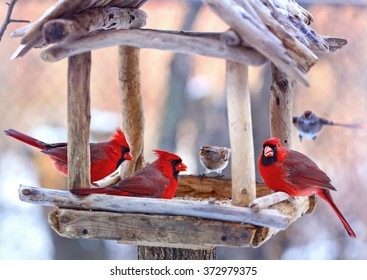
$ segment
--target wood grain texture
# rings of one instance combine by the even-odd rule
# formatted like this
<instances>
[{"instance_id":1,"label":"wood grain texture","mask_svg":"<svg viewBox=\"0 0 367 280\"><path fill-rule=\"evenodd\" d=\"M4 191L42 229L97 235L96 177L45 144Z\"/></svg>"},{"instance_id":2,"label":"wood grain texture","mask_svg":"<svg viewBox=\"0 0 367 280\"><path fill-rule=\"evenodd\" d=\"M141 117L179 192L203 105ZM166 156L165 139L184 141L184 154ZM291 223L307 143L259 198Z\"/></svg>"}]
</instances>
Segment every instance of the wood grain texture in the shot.
<instances>
[{"instance_id":1,"label":"wood grain texture","mask_svg":"<svg viewBox=\"0 0 367 280\"><path fill-rule=\"evenodd\" d=\"M268 9L264 9L258 1L242 1L228 0L224 1L218 0L203 0L209 7L239 35L242 40L254 48L263 55L288 74L306 85L310 84L304 73L304 69L313 65L316 61L316 56L312 56L312 52L302 46L303 51L307 52L307 56L310 60L306 59L307 65L302 65L303 60L298 59L294 54L300 51L296 46L298 42L292 34L287 34L286 38L290 40L294 43L291 50L287 49L282 42L283 37L279 38L263 21L263 17L266 18L269 13ZM276 28L275 24L274 29Z\"/></svg>"},{"instance_id":2,"label":"wood grain texture","mask_svg":"<svg viewBox=\"0 0 367 280\"><path fill-rule=\"evenodd\" d=\"M42 47L45 41L42 35L42 29L44 24L51 20L63 17L67 17L84 11L89 9L101 7L137 8L139 8L148 0L76 0L58 0L55 4L45 11L41 17L35 21L17 31L16 31L11 35L14 37L22 36L21 44L12 56L12 59L23 56L30 50L35 47Z\"/></svg>"},{"instance_id":3,"label":"wood grain texture","mask_svg":"<svg viewBox=\"0 0 367 280\"><path fill-rule=\"evenodd\" d=\"M68 189L71 189L85 187L90 187L90 148L89 144L90 130L90 121L91 117L90 112L90 82L91 60L91 53L89 52L76 56L70 57L68 61L68 92L67 105L68 111L68 148L67 152L68 160Z\"/></svg>"},{"instance_id":4,"label":"wood grain texture","mask_svg":"<svg viewBox=\"0 0 367 280\"><path fill-rule=\"evenodd\" d=\"M145 26L147 16L144 11L138 9L111 7L105 7L101 8L90 9L72 16L65 18L54 19L47 22L43 25L42 31L42 35L45 42L44 45L53 43L68 42L87 35L92 32L100 30L118 29L120 28L124 29L139 28Z\"/></svg>"},{"instance_id":5,"label":"wood grain texture","mask_svg":"<svg viewBox=\"0 0 367 280\"><path fill-rule=\"evenodd\" d=\"M286 200L281 203L278 203L269 207L270 208L281 212L286 214L290 219L291 223L294 222L305 214L312 213L316 205L316 199L315 195L310 197L295 197L289 200ZM259 228L255 235L252 243L252 247L258 247L262 245L280 231L274 228L268 227L259 227Z\"/></svg>"},{"instance_id":6,"label":"wood grain texture","mask_svg":"<svg viewBox=\"0 0 367 280\"><path fill-rule=\"evenodd\" d=\"M144 122L145 124L141 88L140 59L139 60L140 50L137 48L126 46L119 46L119 89L121 101L122 124L122 128L130 145L131 153L133 155L134 161L129 161L120 166L120 177L124 178L133 174L134 172L142 167L144 160L143 151L144 153Z\"/></svg>"},{"instance_id":7,"label":"wood grain texture","mask_svg":"<svg viewBox=\"0 0 367 280\"><path fill-rule=\"evenodd\" d=\"M242 206L247 206L252 200L256 198L256 190L255 167L254 151L252 129L251 106L248 79L248 66L243 64L227 61L226 72L226 84L227 98L228 118L230 143L232 152L231 155L232 170L231 168L232 186L232 201L233 205Z\"/></svg>"},{"instance_id":8,"label":"wood grain texture","mask_svg":"<svg viewBox=\"0 0 367 280\"><path fill-rule=\"evenodd\" d=\"M293 98L295 93L297 84L296 80L280 70L272 63L272 83L271 87L270 108L270 119L271 137L276 137L280 139L282 145L288 148L292 148L292 130L293 126L292 121Z\"/></svg>"},{"instance_id":9,"label":"wood grain texture","mask_svg":"<svg viewBox=\"0 0 367 280\"><path fill-rule=\"evenodd\" d=\"M274 227L280 229L286 229L289 225L289 217L275 210L269 209L265 209L258 212L253 212L250 208L240 207L229 205L220 201L202 201L183 199L175 199L169 200L149 198L142 198L115 196L98 194L83 196L77 196L67 191L62 191L38 188L34 187L21 186L19 190L20 200L32 203L63 208L79 209L84 210L103 211L125 213L142 213L156 215L167 215L186 216L239 223L246 223L261 226Z\"/></svg>"},{"instance_id":10,"label":"wood grain texture","mask_svg":"<svg viewBox=\"0 0 367 280\"><path fill-rule=\"evenodd\" d=\"M75 55L81 53L92 50L120 45L124 45L139 48L150 48L188 54L196 54L200 55L227 59L233 61L247 64L257 66L261 65L267 61L265 57L253 49L245 46L237 46L235 47L229 46L218 37L214 37L209 35L201 36L196 33L193 35L188 32L183 32L163 31L148 29L132 29L130 30L109 30L85 37L75 41L66 44L61 43L50 47L41 53L41 57L44 61L51 62L56 62L71 55Z\"/></svg>"},{"instance_id":11,"label":"wood grain texture","mask_svg":"<svg viewBox=\"0 0 367 280\"><path fill-rule=\"evenodd\" d=\"M113 213L94 211L86 211L67 209L59 209L49 215L49 219L51 226L59 235L70 238L79 238L113 240L117 240L122 243L129 244L156 246L197 249L207 249L213 246L226 246L247 247L251 243L251 239L257 229L253 226L190 217L176 216L154 216L142 214L118 213Z\"/></svg>"},{"instance_id":12,"label":"wood grain texture","mask_svg":"<svg viewBox=\"0 0 367 280\"><path fill-rule=\"evenodd\" d=\"M299 197L278 203L256 213L248 208L230 206L228 200L206 200L202 201L187 197L170 200L121 197L102 195L91 195L83 197L78 197L66 191L58 191L32 187L21 186L19 190L19 196L22 201L38 204L58 207L66 213L78 213L76 220L70 219L75 216L59 215L57 210L50 218L50 223L53 228L62 235L71 238L95 238L119 240L126 244L136 244L149 247L140 249L146 251L151 253L157 250L163 254L164 251L169 252L155 246L185 248L192 250L203 250L208 251L195 254L209 254L214 246L230 246L241 247L245 246L258 247L268 240L280 230L287 228L290 224L306 213L311 213L316 205L316 197ZM213 194L213 190L205 186L201 192L198 188L201 178L193 176L183 176L182 183L182 193L186 193L190 187L188 182L193 182L195 192ZM213 186L215 180L219 184L224 184L228 188L229 179L203 178L203 185ZM140 228L140 223L154 228L149 237L149 231L145 232L144 238L139 234L134 232L133 228ZM258 184L258 198L263 195L266 201L269 190L262 184ZM209 241L202 237L206 231L217 231L215 241ZM161 234L155 230L161 226L172 228L173 232ZM285 227L279 227L279 220L285 213ZM126 231L130 234L121 239L121 231ZM251 216L255 213L254 220L248 219L247 215ZM228 215L224 220L223 209ZM181 237L181 234L194 236L195 238L185 236ZM269 220L278 220L276 225ZM125 219L129 220L128 224L123 224ZM276 215L270 219L269 214ZM96 221L92 218L98 214ZM139 225L133 224L136 219ZM121 224L115 221L121 219ZM106 233L107 229L112 232ZM63 225L61 228L60 221ZM198 227L197 231L193 230ZM205 228L205 232L201 230Z\"/></svg>"}]
</instances>

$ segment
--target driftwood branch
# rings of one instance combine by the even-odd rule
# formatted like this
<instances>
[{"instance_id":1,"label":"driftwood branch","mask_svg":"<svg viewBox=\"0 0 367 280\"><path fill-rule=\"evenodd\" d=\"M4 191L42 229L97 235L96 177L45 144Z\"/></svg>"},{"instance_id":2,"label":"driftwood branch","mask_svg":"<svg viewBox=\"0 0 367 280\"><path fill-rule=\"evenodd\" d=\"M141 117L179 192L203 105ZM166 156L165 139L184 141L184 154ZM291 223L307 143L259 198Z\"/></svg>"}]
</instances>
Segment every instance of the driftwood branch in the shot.
<instances>
[{"instance_id":1,"label":"driftwood branch","mask_svg":"<svg viewBox=\"0 0 367 280\"><path fill-rule=\"evenodd\" d=\"M90 147L89 143L90 129L90 82L91 60L91 53L88 52L77 56L70 57L68 61L68 147L68 189L70 189L85 187L90 187Z\"/></svg>"},{"instance_id":2,"label":"driftwood branch","mask_svg":"<svg viewBox=\"0 0 367 280\"><path fill-rule=\"evenodd\" d=\"M275 221L278 226L286 226L293 222L306 213L311 213L315 207L316 201L315 197L298 197L287 200L288 196L283 196L277 192L269 195L270 191L263 183L257 183L257 198L254 202L263 210L258 212L254 222L249 220L247 215L252 216L255 212L249 208L230 206L231 186L231 178L202 177L189 175L179 176L179 185L176 192L177 198L172 200L94 195L78 197L66 191L56 191L33 187L21 186L19 190L19 196L22 201L44 205L55 206L62 208L51 214L49 221L51 225L58 234L70 238L93 238L118 240L122 243L129 244L152 246L159 246L198 249L216 246L257 247L261 245L272 237L280 230L275 227L259 226L258 224L269 224L264 218ZM141 230L149 226L160 231ZM273 212L262 208L268 206Z\"/></svg>"},{"instance_id":3,"label":"driftwood branch","mask_svg":"<svg viewBox=\"0 0 367 280\"><path fill-rule=\"evenodd\" d=\"M58 61L66 57L97 49L119 45L124 45L139 48L150 48L189 54L195 54L227 59L228 60L251 65L258 66L266 62L268 60L252 48L241 46L232 47L225 44L219 37L215 38L212 36L201 36L196 33L192 35L187 32L183 32L163 31L147 29L134 29L132 30L110 30L76 40L67 44L58 44L49 48L41 53L41 58L48 62L53 62Z\"/></svg>"},{"instance_id":4,"label":"driftwood branch","mask_svg":"<svg viewBox=\"0 0 367 280\"><path fill-rule=\"evenodd\" d=\"M29 23L29 21L28 20L24 20L12 19L11 17L14 7L18 0L11 0L10 3L6 3L8 6L7 12L5 16L5 18L0 28L0 42L6 30L7 26L11 23L19 22L24 23Z\"/></svg>"},{"instance_id":5,"label":"driftwood branch","mask_svg":"<svg viewBox=\"0 0 367 280\"><path fill-rule=\"evenodd\" d=\"M53 6L46 10L44 14L36 21L23 28L19 31L14 32L11 36L22 36L21 44L12 56L12 59L25 55L30 50L36 46L41 46L44 41L42 34L42 28L45 23L51 20L71 16L89 9L101 7L135 8L136 9L142 6L147 0L85 0L81 1L69 0L59 0Z\"/></svg>"},{"instance_id":6,"label":"driftwood branch","mask_svg":"<svg viewBox=\"0 0 367 280\"><path fill-rule=\"evenodd\" d=\"M261 21L264 19L269 19L268 12L262 8L254 9L260 4L252 1L216 0L202 0L207 3L211 9L229 25L232 29L236 31L243 41L250 45L270 60L281 69L293 77L308 85L308 80L304 73L304 69L308 68L316 62L316 56L306 48L302 48L303 54L309 58L305 60L298 60L297 56L293 57L291 56L298 52L297 47L300 45L292 34L287 34L286 38L293 42L292 53L285 47L282 42L283 37L280 38L270 31L266 25ZM273 28L279 27L279 33L284 34L278 25L274 25ZM301 64L307 61L307 65ZM287 47L292 46L292 44L288 44ZM259 10L263 12L258 14Z\"/></svg>"},{"instance_id":7,"label":"driftwood branch","mask_svg":"<svg viewBox=\"0 0 367 280\"><path fill-rule=\"evenodd\" d=\"M277 68L276 66L272 64L272 81L270 103L270 120L271 136L279 138L283 146L290 148L292 147L292 115L293 98L295 93L297 82L291 77Z\"/></svg>"},{"instance_id":8,"label":"driftwood branch","mask_svg":"<svg viewBox=\"0 0 367 280\"><path fill-rule=\"evenodd\" d=\"M141 93L140 64L140 50L137 48L125 46L119 46L119 90L121 99L122 127L129 143L134 160L122 164L120 168L120 176L123 178L129 176L142 167L144 160L143 151L144 153L144 117L142 97Z\"/></svg>"},{"instance_id":9,"label":"driftwood branch","mask_svg":"<svg viewBox=\"0 0 367 280\"><path fill-rule=\"evenodd\" d=\"M329 51L334 52L338 51L339 50L346 45L347 45L348 41L346 39L329 36L323 36L324 40L328 43L329 47Z\"/></svg>"},{"instance_id":10,"label":"driftwood branch","mask_svg":"<svg viewBox=\"0 0 367 280\"><path fill-rule=\"evenodd\" d=\"M217 33L213 33L213 35L218 36L220 36L222 41L226 42L227 45L232 46L236 46L243 45L241 46L251 47L250 44L245 42L235 31L230 29L231 30L229 30L225 32L216 34ZM328 51L333 52L335 52L346 46L348 42L346 39L342 38L334 37L330 36L318 35L319 36L325 41L327 42L328 46ZM317 45L310 44L309 42L305 41L305 45L308 45L311 50L315 52L325 52L325 49L321 48ZM295 32L298 32L298 29L295 28ZM314 33L310 31L310 34L314 35ZM305 36L302 32L301 36ZM319 42L316 43L319 44Z\"/></svg>"},{"instance_id":11,"label":"driftwood branch","mask_svg":"<svg viewBox=\"0 0 367 280\"><path fill-rule=\"evenodd\" d=\"M84 11L69 18L63 18L51 20L47 22L43 25L42 32L44 40L41 45L60 42L69 42L78 38L83 37L90 33L98 30L119 29L126 29L139 28L145 26L147 16L145 12L141 10L128 8L107 7L105 8L96 8Z\"/></svg>"},{"instance_id":12,"label":"driftwood branch","mask_svg":"<svg viewBox=\"0 0 367 280\"><path fill-rule=\"evenodd\" d=\"M102 195L98 194L78 197L70 192L26 186L21 186L19 190L19 195L21 200L26 202L45 205L46 206L56 206L61 208L126 213L139 213L157 215L185 216L231 222L242 223L246 223L259 226L272 227L279 229L286 229L289 225L289 218L275 210L265 209L258 212L254 212L249 208L220 204L216 202L206 201L196 201L176 199L170 200L147 198L140 198Z\"/></svg>"},{"instance_id":13,"label":"driftwood branch","mask_svg":"<svg viewBox=\"0 0 367 280\"><path fill-rule=\"evenodd\" d=\"M227 103L228 109L228 113L229 133L232 152L231 160L232 164L232 204L239 206L247 206L256 196L255 166L253 142L252 130L251 109L250 95L248 81L248 66L243 64L227 61L226 74Z\"/></svg>"}]
</instances>

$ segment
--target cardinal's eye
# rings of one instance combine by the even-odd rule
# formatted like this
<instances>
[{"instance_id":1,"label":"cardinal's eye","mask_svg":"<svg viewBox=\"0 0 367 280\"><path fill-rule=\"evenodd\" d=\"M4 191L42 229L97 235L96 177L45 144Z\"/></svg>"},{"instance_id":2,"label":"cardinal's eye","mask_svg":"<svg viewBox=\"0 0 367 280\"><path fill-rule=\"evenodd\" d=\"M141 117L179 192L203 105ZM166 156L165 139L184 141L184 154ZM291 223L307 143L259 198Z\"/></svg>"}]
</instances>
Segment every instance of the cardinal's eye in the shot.
<instances>
[{"instance_id":1,"label":"cardinal's eye","mask_svg":"<svg viewBox=\"0 0 367 280\"><path fill-rule=\"evenodd\" d=\"M174 166L175 166L181 162L183 161L181 160L169 160L170 163Z\"/></svg>"}]
</instances>

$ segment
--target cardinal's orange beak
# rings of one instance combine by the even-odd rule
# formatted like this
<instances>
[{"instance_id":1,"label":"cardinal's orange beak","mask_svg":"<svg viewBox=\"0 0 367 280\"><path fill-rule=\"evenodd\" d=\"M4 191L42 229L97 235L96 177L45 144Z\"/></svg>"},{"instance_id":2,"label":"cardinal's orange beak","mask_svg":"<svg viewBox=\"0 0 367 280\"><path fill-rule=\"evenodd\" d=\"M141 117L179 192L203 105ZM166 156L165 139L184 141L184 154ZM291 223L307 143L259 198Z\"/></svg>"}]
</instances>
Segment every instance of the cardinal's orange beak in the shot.
<instances>
[{"instance_id":1,"label":"cardinal's orange beak","mask_svg":"<svg viewBox=\"0 0 367 280\"><path fill-rule=\"evenodd\" d=\"M128 153L125 153L124 158L124 160L134 160L134 159L131 153L130 152L126 152Z\"/></svg>"},{"instance_id":2,"label":"cardinal's orange beak","mask_svg":"<svg viewBox=\"0 0 367 280\"><path fill-rule=\"evenodd\" d=\"M176 170L177 171L186 171L188 169L186 165L185 164L181 162L182 163L177 164L175 168Z\"/></svg>"},{"instance_id":3,"label":"cardinal's orange beak","mask_svg":"<svg viewBox=\"0 0 367 280\"><path fill-rule=\"evenodd\" d=\"M267 157L272 157L274 154L274 152L272 148L268 146L267 145L264 149L264 156Z\"/></svg>"}]
</instances>

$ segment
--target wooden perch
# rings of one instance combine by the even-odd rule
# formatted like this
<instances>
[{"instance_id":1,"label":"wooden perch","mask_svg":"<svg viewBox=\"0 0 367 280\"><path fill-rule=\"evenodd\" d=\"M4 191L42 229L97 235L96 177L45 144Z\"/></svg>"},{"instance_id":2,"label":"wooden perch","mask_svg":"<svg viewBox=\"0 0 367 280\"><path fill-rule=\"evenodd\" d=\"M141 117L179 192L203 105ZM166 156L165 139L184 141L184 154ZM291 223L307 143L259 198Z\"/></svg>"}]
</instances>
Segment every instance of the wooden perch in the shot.
<instances>
[{"instance_id":1,"label":"wooden perch","mask_svg":"<svg viewBox=\"0 0 367 280\"><path fill-rule=\"evenodd\" d=\"M252 48L241 46L232 47L227 45L219 38L201 36L196 34L192 35L187 32L183 32L163 31L147 29L134 29L132 30L110 30L76 40L67 44L58 44L49 48L41 53L41 58L48 62L55 62L69 56L92 50L119 45L124 45L139 48L150 48L189 54L195 54L226 59L232 61L257 66L261 65L268 60Z\"/></svg>"},{"instance_id":2,"label":"wooden perch","mask_svg":"<svg viewBox=\"0 0 367 280\"><path fill-rule=\"evenodd\" d=\"M293 197L284 192L279 191L281 192L276 192L269 195L263 196L255 199L251 202L249 206L252 210L256 212L261 210L262 209L266 209L270 208L280 202L287 200L291 201L295 199L295 197ZM309 204L310 202L309 209L304 213L307 214L311 214L314 210L316 206L316 196L314 195L310 197L309 198Z\"/></svg>"},{"instance_id":3,"label":"wooden perch","mask_svg":"<svg viewBox=\"0 0 367 280\"><path fill-rule=\"evenodd\" d=\"M43 25L42 34L45 42L41 45L59 42L69 42L78 38L83 37L92 32L98 30L139 28L145 26L147 16L145 12L141 10L128 8L106 7L108 8L95 8L76 14L69 18L61 18L48 21Z\"/></svg>"},{"instance_id":4,"label":"wooden perch","mask_svg":"<svg viewBox=\"0 0 367 280\"><path fill-rule=\"evenodd\" d=\"M161 215L185 216L230 222L245 223L259 226L272 227L279 229L286 229L289 225L289 218L274 210L265 209L258 212L255 212L248 208L226 205L222 205L215 202L182 200L178 199L168 200L149 198L141 198L103 195L97 194L79 197L67 191L62 191L26 186L21 186L19 190L19 196L22 201L49 206L56 206L60 208L65 208L83 210L101 211L125 213L137 213Z\"/></svg>"},{"instance_id":5,"label":"wooden perch","mask_svg":"<svg viewBox=\"0 0 367 280\"><path fill-rule=\"evenodd\" d=\"M76 196L67 191L58 191L33 187L21 186L19 190L19 196L22 201L50 206L56 206L62 208L50 214L50 224L58 234L70 238L90 238L118 240L123 243L152 246L172 246L182 248L201 249L216 246L257 247L304 214L312 212L315 206L315 197L300 197L282 201L277 193L268 195L270 191L262 184L257 185L257 205L268 205L270 209L265 209L255 212L249 208L231 206L227 199L223 200L192 200L187 197L187 193L201 194L201 197L216 197L221 186L227 194L231 194L231 179L209 177L203 178L197 176L187 175L179 177L179 185L176 194L185 196L185 200L179 197L172 200L145 198L123 197L103 195ZM269 206L269 201L278 202ZM149 226L152 230L141 230Z\"/></svg>"}]
</instances>

